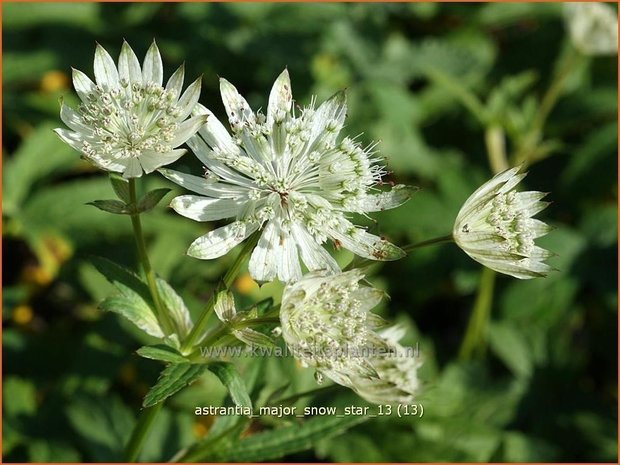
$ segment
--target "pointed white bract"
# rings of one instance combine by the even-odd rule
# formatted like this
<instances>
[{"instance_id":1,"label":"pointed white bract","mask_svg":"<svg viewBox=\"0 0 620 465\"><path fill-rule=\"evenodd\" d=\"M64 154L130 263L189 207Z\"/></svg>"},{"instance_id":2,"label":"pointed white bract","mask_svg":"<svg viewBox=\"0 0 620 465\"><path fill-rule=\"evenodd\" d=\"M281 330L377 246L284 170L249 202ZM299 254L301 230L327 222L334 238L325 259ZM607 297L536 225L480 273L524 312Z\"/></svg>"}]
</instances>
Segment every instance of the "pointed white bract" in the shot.
<instances>
[{"instance_id":1,"label":"pointed white bract","mask_svg":"<svg viewBox=\"0 0 620 465\"><path fill-rule=\"evenodd\" d=\"M618 53L618 24L617 13L611 5L595 2L570 2L564 4L564 14L571 39L576 48L586 55L613 55Z\"/></svg>"},{"instance_id":2,"label":"pointed white bract","mask_svg":"<svg viewBox=\"0 0 620 465\"><path fill-rule=\"evenodd\" d=\"M62 120L70 129L56 129L55 131L62 140L81 153L87 159L101 169L121 173L127 178L137 177L175 161L184 154L185 150L176 148L185 142L205 123L206 116L202 115L189 118L199 98L201 82L199 78L182 94L184 71L181 66L163 88L163 69L161 57L155 42L150 46L142 66L128 43L124 41L117 66L101 44L96 47L94 63L95 82L78 70L73 69L73 83L81 102L77 111L62 103L60 115Z\"/></svg>"},{"instance_id":3,"label":"pointed white bract","mask_svg":"<svg viewBox=\"0 0 620 465\"><path fill-rule=\"evenodd\" d=\"M385 296L381 290L358 284L364 276L360 270L353 270L342 274L330 275L325 272L316 272L305 275L300 281L287 285L283 294L280 314L282 335L289 349L302 365L315 368L318 380L325 376L337 383L350 388L368 401L376 403L412 403L418 390L417 370L421 362L411 348L405 348L398 343L403 331L397 328L378 330L384 323L383 319L369 312Z\"/></svg>"},{"instance_id":4,"label":"pointed white bract","mask_svg":"<svg viewBox=\"0 0 620 465\"><path fill-rule=\"evenodd\" d=\"M346 217L351 213L363 214L396 207L410 198L411 190L405 186L397 186L390 191L381 191L375 187L385 172L370 149L349 138L337 140L346 116L345 95L341 91L316 109L314 103L295 113L289 76L286 70L277 78L270 95L266 115L253 112L246 101L228 81L221 79L221 93L232 131L232 136L208 109L198 105L196 114L209 116L207 124L187 142L206 168L204 178L167 170L160 170L167 178L206 198L187 196L175 199L171 206L180 214L198 221L227 218L235 218L234 226L216 229L194 242L187 253L198 258L214 258L222 255L259 228L263 232L250 260L250 274L257 281L268 281L277 279L286 283L301 278L301 261L311 271L325 269L335 272L339 271L338 265L322 245L330 239L336 247L342 246L363 257L376 260L395 260L405 255L401 249L353 224Z\"/></svg>"},{"instance_id":5,"label":"pointed white bract","mask_svg":"<svg viewBox=\"0 0 620 465\"><path fill-rule=\"evenodd\" d=\"M535 191L515 192L516 185L527 175L519 172L519 168L512 168L495 176L472 194L462 207L456 219L453 230L453 237L458 246L476 261L496 271L522 279L545 276L552 268L543 262L553 254L535 245L534 240L548 233L551 229L547 224L532 217L545 208L549 203L542 200L547 194Z\"/></svg>"}]
</instances>

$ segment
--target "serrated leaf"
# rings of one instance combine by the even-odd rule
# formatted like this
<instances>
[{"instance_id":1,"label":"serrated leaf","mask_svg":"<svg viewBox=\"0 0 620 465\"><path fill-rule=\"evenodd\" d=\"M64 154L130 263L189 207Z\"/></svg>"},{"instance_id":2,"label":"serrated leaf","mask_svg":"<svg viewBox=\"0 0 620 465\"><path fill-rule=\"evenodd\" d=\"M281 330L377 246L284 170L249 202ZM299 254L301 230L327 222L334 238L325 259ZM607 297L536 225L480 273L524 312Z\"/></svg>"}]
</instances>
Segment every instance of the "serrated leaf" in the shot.
<instances>
[{"instance_id":1,"label":"serrated leaf","mask_svg":"<svg viewBox=\"0 0 620 465\"><path fill-rule=\"evenodd\" d=\"M86 204L91 205L103 211L110 213L117 214L128 215L132 213L129 207L124 202L117 200L95 200Z\"/></svg>"},{"instance_id":2,"label":"serrated leaf","mask_svg":"<svg viewBox=\"0 0 620 465\"><path fill-rule=\"evenodd\" d=\"M110 182L115 192L120 200L127 204L131 203L131 198L130 194L129 181L116 174L110 174Z\"/></svg>"},{"instance_id":3,"label":"serrated leaf","mask_svg":"<svg viewBox=\"0 0 620 465\"><path fill-rule=\"evenodd\" d=\"M159 378L154 386L150 390L145 397L143 403L143 407L150 407L160 402L174 394L186 386L188 386L201 376L207 368L206 365L185 363L170 365L170 366L163 370Z\"/></svg>"},{"instance_id":4,"label":"serrated leaf","mask_svg":"<svg viewBox=\"0 0 620 465\"><path fill-rule=\"evenodd\" d=\"M185 363L189 361L173 348L169 346L161 344L158 345L146 346L140 348L135 352L139 355L145 358L173 363Z\"/></svg>"},{"instance_id":5,"label":"serrated leaf","mask_svg":"<svg viewBox=\"0 0 620 465\"><path fill-rule=\"evenodd\" d=\"M92 257L91 261L97 270L124 295L130 297L134 294L138 294L149 306L152 303L150 293L146 284L135 274L131 271L103 257Z\"/></svg>"},{"instance_id":6,"label":"serrated leaf","mask_svg":"<svg viewBox=\"0 0 620 465\"><path fill-rule=\"evenodd\" d=\"M236 338L252 347L259 347L270 348L275 346L275 345L269 336L249 328L242 328L244 329L233 330L232 333Z\"/></svg>"},{"instance_id":7,"label":"serrated leaf","mask_svg":"<svg viewBox=\"0 0 620 465\"><path fill-rule=\"evenodd\" d=\"M132 294L112 296L105 299L99 306L103 311L110 311L121 315L130 321L141 330L154 337L163 338L164 334L159 325L157 319L151 309L141 297L137 294L132 292Z\"/></svg>"},{"instance_id":8,"label":"serrated leaf","mask_svg":"<svg viewBox=\"0 0 620 465\"><path fill-rule=\"evenodd\" d=\"M208 364L208 369L218 377L222 383L228 390L232 400L238 406L252 408L252 403L243 380L232 363L220 362Z\"/></svg>"},{"instance_id":9,"label":"serrated leaf","mask_svg":"<svg viewBox=\"0 0 620 465\"><path fill-rule=\"evenodd\" d=\"M359 416L338 417L334 416L319 416L306 421L300 425L295 425L255 434L237 442L225 444L206 454L199 460L230 462L257 462L277 459L286 455L309 449L319 440L337 435L358 424L366 421L369 417Z\"/></svg>"},{"instance_id":10,"label":"serrated leaf","mask_svg":"<svg viewBox=\"0 0 620 465\"><path fill-rule=\"evenodd\" d=\"M189 311L183 300L169 284L164 280L158 277L156 282L159 294L170 315L171 315L176 327L177 332L183 339L189 332L193 325Z\"/></svg>"},{"instance_id":11,"label":"serrated leaf","mask_svg":"<svg viewBox=\"0 0 620 465\"><path fill-rule=\"evenodd\" d=\"M166 188L160 188L149 192L142 197L139 201L137 205L137 211L140 213L146 212L152 210L163 198L172 189Z\"/></svg>"}]
</instances>

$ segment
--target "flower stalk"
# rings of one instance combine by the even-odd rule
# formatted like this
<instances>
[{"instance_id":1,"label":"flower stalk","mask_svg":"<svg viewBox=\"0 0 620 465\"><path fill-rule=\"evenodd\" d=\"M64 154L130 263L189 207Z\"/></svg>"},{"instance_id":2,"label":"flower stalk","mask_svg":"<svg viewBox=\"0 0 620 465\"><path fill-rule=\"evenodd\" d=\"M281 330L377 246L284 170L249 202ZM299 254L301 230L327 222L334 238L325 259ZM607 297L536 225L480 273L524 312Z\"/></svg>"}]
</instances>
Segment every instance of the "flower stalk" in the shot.
<instances>
[{"instance_id":1,"label":"flower stalk","mask_svg":"<svg viewBox=\"0 0 620 465\"><path fill-rule=\"evenodd\" d=\"M142 267L153 302L156 316L165 335L169 335L175 332L173 323L166 309L163 305L158 291L155 276L147 252L141 224L140 213L136 212L131 214L131 218L138 255L139 260ZM128 180L129 184L130 203L135 206L137 204L136 185L134 177Z\"/></svg>"},{"instance_id":2,"label":"flower stalk","mask_svg":"<svg viewBox=\"0 0 620 465\"><path fill-rule=\"evenodd\" d=\"M462 360L468 360L474 356L481 356L485 353L487 331L492 305L496 273L489 268L483 267L477 293L475 302L459 352L459 358Z\"/></svg>"},{"instance_id":3,"label":"flower stalk","mask_svg":"<svg viewBox=\"0 0 620 465\"><path fill-rule=\"evenodd\" d=\"M209 317L213 310L217 301L217 296L221 291L229 289L237 275L258 241L259 235L255 233L249 239L246 243L233 264L229 269L207 303L205 309L182 345L181 349L181 353L188 353L194 346L198 342L198 338L203 334Z\"/></svg>"}]
</instances>

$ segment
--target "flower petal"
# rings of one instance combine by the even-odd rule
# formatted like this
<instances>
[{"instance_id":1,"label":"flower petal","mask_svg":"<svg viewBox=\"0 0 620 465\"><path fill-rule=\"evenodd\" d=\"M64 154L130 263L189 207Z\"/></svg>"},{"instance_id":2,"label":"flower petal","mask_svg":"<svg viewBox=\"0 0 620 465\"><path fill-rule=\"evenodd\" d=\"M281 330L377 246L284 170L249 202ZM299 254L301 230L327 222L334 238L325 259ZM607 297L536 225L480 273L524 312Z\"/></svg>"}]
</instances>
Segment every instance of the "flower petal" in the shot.
<instances>
[{"instance_id":1,"label":"flower petal","mask_svg":"<svg viewBox=\"0 0 620 465\"><path fill-rule=\"evenodd\" d=\"M336 273L341 270L333 257L312 237L304 225L298 222L294 222L291 227L292 234L297 244L303 262L310 271L327 270L332 273Z\"/></svg>"},{"instance_id":2,"label":"flower petal","mask_svg":"<svg viewBox=\"0 0 620 465\"><path fill-rule=\"evenodd\" d=\"M162 87L163 79L163 65L160 53L155 41L154 40L149 48L145 57L142 69L142 81L144 85L152 83Z\"/></svg>"},{"instance_id":3,"label":"flower petal","mask_svg":"<svg viewBox=\"0 0 620 465\"><path fill-rule=\"evenodd\" d=\"M200 237L193 242L188 250L187 254L193 257L201 259L210 259L217 258L224 255L241 242L258 228L258 224L239 221L236 221L227 225L214 230Z\"/></svg>"},{"instance_id":4,"label":"flower petal","mask_svg":"<svg viewBox=\"0 0 620 465\"><path fill-rule=\"evenodd\" d=\"M187 143L199 160L210 170L217 176L221 177L230 183L245 187L247 189L253 189L257 186L254 181L229 167L225 164L215 159L212 155L212 151L205 142L199 135L197 135L188 139Z\"/></svg>"},{"instance_id":5,"label":"flower petal","mask_svg":"<svg viewBox=\"0 0 620 465\"><path fill-rule=\"evenodd\" d=\"M239 187L216 182L200 177L184 173L169 169L158 169L162 175L171 181L191 191L211 197L224 198L237 198L246 194L247 190Z\"/></svg>"},{"instance_id":6,"label":"flower petal","mask_svg":"<svg viewBox=\"0 0 620 465\"><path fill-rule=\"evenodd\" d=\"M72 78L73 84L77 94L84 103L88 103L88 95L92 93L95 89L95 85L88 76L81 71L74 68L72 68Z\"/></svg>"},{"instance_id":7,"label":"flower petal","mask_svg":"<svg viewBox=\"0 0 620 465\"><path fill-rule=\"evenodd\" d=\"M273 252L278 240L277 227L275 221L269 221L265 227L259 240L251 256L249 263L249 270L250 274L253 279L262 282L274 280L277 273L276 258Z\"/></svg>"},{"instance_id":8,"label":"flower petal","mask_svg":"<svg viewBox=\"0 0 620 465\"><path fill-rule=\"evenodd\" d=\"M61 119L69 128L86 136L90 136L93 132L91 127L85 125L80 115L67 105L61 103L61 108L60 115Z\"/></svg>"},{"instance_id":9,"label":"flower petal","mask_svg":"<svg viewBox=\"0 0 620 465\"><path fill-rule=\"evenodd\" d=\"M330 145L334 143L338 135L344 124L347 109L346 98L346 94L342 91L337 93L328 100L321 104L312 117L312 127L309 140L310 152L323 144Z\"/></svg>"},{"instance_id":10,"label":"flower petal","mask_svg":"<svg viewBox=\"0 0 620 465\"><path fill-rule=\"evenodd\" d=\"M200 114L209 115L206 124L198 131L210 148L218 147L223 151L235 153L239 150L229 133L224 126L213 113L201 104L197 104L194 109L194 114Z\"/></svg>"},{"instance_id":11,"label":"flower petal","mask_svg":"<svg viewBox=\"0 0 620 465\"><path fill-rule=\"evenodd\" d=\"M184 64L182 64L173 74L169 79L166 85L166 90L170 92L173 96L173 100L177 100L181 93L184 80Z\"/></svg>"},{"instance_id":12,"label":"flower petal","mask_svg":"<svg viewBox=\"0 0 620 465\"><path fill-rule=\"evenodd\" d=\"M97 43L94 60L94 73L97 84L101 86L105 89L113 88L119 86L119 75L114 61L107 51L99 44Z\"/></svg>"},{"instance_id":13,"label":"flower petal","mask_svg":"<svg viewBox=\"0 0 620 465\"><path fill-rule=\"evenodd\" d=\"M139 160L146 174L150 173L163 166L173 163L186 153L186 149L177 149L166 153L163 153L151 151L145 151L140 155Z\"/></svg>"},{"instance_id":14,"label":"flower petal","mask_svg":"<svg viewBox=\"0 0 620 465\"><path fill-rule=\"evenodd\" d=\"M140 162L137 158L131 158L127 160L127 165L125 170L123 174L123 178L131 178L140 177L142 174L142 168Z\"/></svg>"},{"instance_id":15,"label":"flower petal","mask_svg":"<svg viewBox=\"0 0 620 465\"><path fill-rule=\"evenodd\" d=\"M119 80L126 80L129 84L138 83L142 83L142 74L139 61L133 50L126 41L124 41L121 50L118 63Z\"/></svg>"},{"instance_id":16,"label":"flower petal","mask_svg":"<svg viewBox=\"0 0 620 465\"><path fill-rule=\"evenodd\" d=\"M290 232L285 231L283 227L279 224L278 231L279 238L275 249L277 272L278 279L284 283L298 281L301 277L301 267L299 261L298 251L294 240Z\"/></svg>"},{"instance_id":17,"label":"flower petal","mask_svg":"<svg viewBox=\"0 0 620 465\"><path fill-rule=\"evenodd\" d=\"M290 112L292 104L292 95L290 78L287 68L277 78L272 88L269 98L267 113L267 123L268 127L272 126L275 120L280 120L286 113Z\"/></svg>"},{"instance_id":18,"label":"flower petal","mask_svg":"<svg viewBox=\"0 0 620 465\"><path fill-rule=\"evenodd\" d=\"M360 213L364 213L382 211L395 208L401 205L411 198L412 193L418 190L412 187L403 185L395 185L390 191L382 192L378 194L365 195L346 202L344 206L348 211Z\"/></svg>"},{"instance_id":19,"label":"flower petal","mask_svg":"<svg viewBox=\"0 0 620 465\"><path fill-rule=\"evenodd\" d=\"M78 132L69 131L69 130L61 128L55 128L54 131L62 141L66 143L73 148L81 153L82 153L82 143L83 141Z\"/></svg>"},{"instance_id":20,"label":"flower petal","mask_svg":"<svg viewBox=\"0 0 620 465\"><path fill-rule=\"evenodd\" d=\"M175 136L170 143L172 147L177 147L185 142L198 131L201 126L206 122L207 117L203 115L199 116L193 117L186 120L180 124L178 129L175 133Z\"/></svg>"},{"instance_id":21,"label":"flower petal","mask_svg":"<svg viewBox=\"0 0 620 465\"><path fill-rule=\"evenodd\" d=\"M240 211L243 204L231 199L224 199L210 198L192 195L182 195L174 198L170 205L178 214L197 221L213 221L237 216Z\"/></svg>"},{"instance_id":22,"label":"flower petal","mask_svg":"<svg viewBox=\"0 0 620 465\"><path fill-rule=\"evenodd\" d=\"M220 78L220 89L222 98L231 126L235 127L235 122L238 124L242 124L246 122L253 124L255 121L255 116L246 100L240 95L234 85L233 85L224 78Z\"/></svg>"},{"instance_id":23,"label":"flower petal","mask_svg":"<svg viewBox=\"0 0 620 465\"><path fill-rule=\"evenodd\" d=\"M386 261L391 261L399 259L407 255L400 248L381 238L371 234L360 228L356 227L347 220L341 220L340 228L329 229L328 234L333 240L339 241L342 246L359 256L373 260Z\"/></svg>"},{"instance_id":24,"label":"flower petal","mask_svg":"<svg viewBox=\"0 0 620 465\"><path fill-rule=\"evenodd\" d=\"M189 86L180 98L178 102L178 107L180 108L181 112L178 118L179 122L183 120L192 113L198 101L200 95L201 89L201 83L202 77L199 77ZM207 119L205 116L205 120Z\"/></svg>"},{"instance_id":25,"label":"flower petal","mask_svg":"<svg viewBox=\"0 0 620 465\"><path fill-rule=\"evenodd\" d=\"M228 291L223 291L218 294L216 303L214 307L214 310L220 321L225 322L232 320L236 314L235 302L232 294Z\"/></svg>"}]
</instances>

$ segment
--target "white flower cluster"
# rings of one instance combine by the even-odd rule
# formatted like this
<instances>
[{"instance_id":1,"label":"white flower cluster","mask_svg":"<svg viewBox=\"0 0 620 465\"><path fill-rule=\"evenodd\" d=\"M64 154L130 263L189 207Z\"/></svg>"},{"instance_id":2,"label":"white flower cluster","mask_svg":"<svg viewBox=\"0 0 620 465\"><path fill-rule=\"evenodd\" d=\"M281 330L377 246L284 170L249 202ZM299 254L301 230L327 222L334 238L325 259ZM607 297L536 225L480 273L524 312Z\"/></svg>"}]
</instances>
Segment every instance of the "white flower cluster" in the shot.
<instances>
[{"instance_id":1,"label":"white flower cluster","mask_svg":"<svg viewBox=\"0 0 620 465\"><path fill-rule=\"evenodd\" d=\"M420 361L397 342L403 334L397 327L377 332L384 323L382 319L368 311L379 303L384 296L383 291L358 284L364 277L361 271L354 270L333 276L323 272L309 273L298 282L289 284L284 290L280 315L282 326L282 334L290 350L303 365L313 367L317 370L317 380L321 381L323 374L337 383L350 388L368 401L377 403L394 402L406 403L412 402L418 389L417 370Z\"/></svg>"},{"instance_id":2,"label":"white flower cluster","mask_svg":"<svg viewBox=\"0 0 620 465\"><path fill-rule=\"evenodd\" d=\"M532 217L545 208L549 202L540 201L547 195L538 191L515 192L516 185L527 175L519 172L519 168L512 168L495 176L472 194L462 207L456 219L453 230L454 240L470 257L493 270L522 279L544 276L553 269L542 261L552 256L551 252L535 245L534 240L548 233L551 228L543 222Z\"/></svg>"},{"instance_id":3,"label":"white flower cluster","mask_svg":"<svg viewBox=\"0 0 620 465\"><path fill-rule=\"evenodd\" d=\"M258 229L263 232L250 260L250 276L259 281L269 281L277 278L284 282L297 281L302 274L299 256L310 271L326 269L337 273L339 266L322 245L328 240L363 257L375 260L394 260L404 256L402 250L387 241L356 226L346 217L350 213L365 214L395 207L406 201L412 192L405 186L399 185L388 191L380 191L374 187L384 173L372 151L349 138L337 141L346 116L345 96L342 91L315 109L314 103L295 114L289 76L286 69L277 79L271 92L266 115L253 112L246 101L228 81L220 79L221 93L233 135L205 108L199 105L196 111L197 115L208 115L207 123L187 142L207 170L206 178L201 178L169 170L161 170L165 177L201 195L186 195L175 198L171 205L179 214L198 221L211 221L232 217L234 221L199 238L190 247L187 254L202 259L212 259L223 255Z\"/></svg>"},{"instance_id":4,"label":"white flower cluster","mask_svg":"<svg viewBox=\"0 0 620 465\"><path fill-rule=\"evenodd\" d=\"M566 2L564 6L565 18L572 42L579 51L586 55L613 55L618 53L618 21L617 12L611 5L595 2Z\"/></svg>"},{"instance_id":5,"label":"white flower cluster","mask_svg":"<svg viewBox=\"0 0 620 465\"><path fill-rule=\"evenodd\" d=\"M149 48L142 67L130 46L124 41L117 67L108 53L101 45L97 45L94 60L95 84L80 70L73 69L73 83L81 102L77 112L66 105L61 106L61 119L71 130L55 129L62 140L80 152L89 160L101 169L122 173L126 178L139 177L144 172L149 173L164 165L174 162L185 153L185 149L176 149L195 133L206 120L206 116L196 116L188 119L199 98L201 85L199 77L181 96L185 70L181 66L163 87L163 67L161 57L155 42Z\"/></svg>"}]
</instances>

